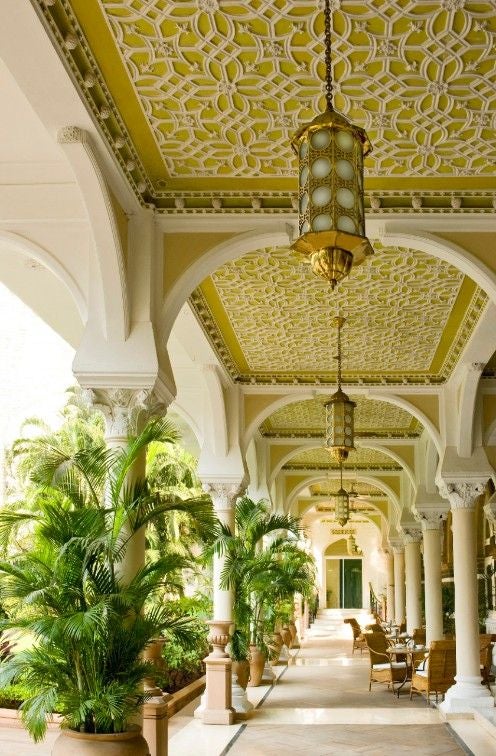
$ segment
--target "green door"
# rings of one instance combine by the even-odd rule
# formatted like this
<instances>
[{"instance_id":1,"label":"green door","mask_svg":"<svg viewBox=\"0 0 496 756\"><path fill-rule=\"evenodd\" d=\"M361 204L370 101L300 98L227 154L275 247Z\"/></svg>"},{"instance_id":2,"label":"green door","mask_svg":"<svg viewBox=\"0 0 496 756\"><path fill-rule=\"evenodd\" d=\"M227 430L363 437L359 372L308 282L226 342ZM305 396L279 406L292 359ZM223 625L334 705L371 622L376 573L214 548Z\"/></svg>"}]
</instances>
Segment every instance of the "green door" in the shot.
<instances>
[{"instance_id":1,"label":"green door","mask_svg":"<svg viewBox=\"0 0 496 756\"><path fill-rule=\"evenodd\" d=\"M341 608L362 608L362 559L340 559L341 587Z\"/></svg>"}]
</instances>

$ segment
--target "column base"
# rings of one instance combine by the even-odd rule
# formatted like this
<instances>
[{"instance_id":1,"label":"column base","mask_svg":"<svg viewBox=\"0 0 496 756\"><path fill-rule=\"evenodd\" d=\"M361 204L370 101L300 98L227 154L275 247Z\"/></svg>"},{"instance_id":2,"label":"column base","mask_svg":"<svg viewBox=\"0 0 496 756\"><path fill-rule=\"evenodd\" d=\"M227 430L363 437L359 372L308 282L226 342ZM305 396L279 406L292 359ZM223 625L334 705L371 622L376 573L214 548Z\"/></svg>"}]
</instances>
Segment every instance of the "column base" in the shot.
<instances>
[{"instance_id":1,"label":"column base","mask_svg":"<svg viewBox=\"0 0 496 756\"><path fill-rule=\"evenodd\" d=\"M439 709L443 714L460 713L464 712L469 713L471 709L486 709L493 708L495 704L494 698L486 687L481 685L480 677L467 677L462 679L456 679L456 683L446 692L444 701L439 705Z\"/></svg>"},{"instance_id":2,"label":"column base","mask_svg":"<svg viewBox=\"0 0 496 756\"><path fill-rule=\"evenodd\" d=\"M254 705L247 698L246 690L241 687L237 681L237 675L233 673L232 680L232 708L234 709L236 721L249 719L254 709Z\"/></svg>"},{"instance_id":3,"label":"column base","mask_svg":"<svg viewBox=\"0 0 496 756\"><path fill-rule=\"evenodd\" d=\"M234 724L235 718L235 713L233 709L221 709L217 710L213 709L206 709L201 717L204 724L213 725L230 725Z\"/></svg>"}]
</instances>

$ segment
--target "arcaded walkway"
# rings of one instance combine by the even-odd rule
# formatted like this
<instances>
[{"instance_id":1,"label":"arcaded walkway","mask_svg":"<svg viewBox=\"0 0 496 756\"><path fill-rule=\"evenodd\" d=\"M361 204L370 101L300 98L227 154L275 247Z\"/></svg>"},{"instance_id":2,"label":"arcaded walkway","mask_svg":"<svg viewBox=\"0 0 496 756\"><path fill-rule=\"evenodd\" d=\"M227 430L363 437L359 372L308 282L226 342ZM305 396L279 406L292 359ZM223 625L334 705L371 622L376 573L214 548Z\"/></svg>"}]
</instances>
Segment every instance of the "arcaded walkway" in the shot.
<instances>
[{"instance_id":1,"label":"arcaded walkway","mask_svg":"<svg viewBox=\"0 0 496 756\"><path fill-rule=\"evenodd\" d=\"M368 656L350 655L351 641L343 639L316 638L304 643L290 666L278 668L279 680L275 685L249 689L249 696L256 706L254 714L248 722L231 726L206 726L191 717L198 700L172 718L169 724L169 756L296 756L301 753L307 756L351 756L357 754L365 756L385 756L409 754L417 756L456 756L467 753L476 756L495 756L496 741L469 721L445 724L435 709L427 706L424 698L417 698L410 702L407 691L398 699L384 687L378 686L368 693ZM55 733L50 733L48 743L34 746L23 732L0 729L0 756L48 756ZM470 749L462 742L456 732L463 734Z\"/></svg>"}]
</instances>

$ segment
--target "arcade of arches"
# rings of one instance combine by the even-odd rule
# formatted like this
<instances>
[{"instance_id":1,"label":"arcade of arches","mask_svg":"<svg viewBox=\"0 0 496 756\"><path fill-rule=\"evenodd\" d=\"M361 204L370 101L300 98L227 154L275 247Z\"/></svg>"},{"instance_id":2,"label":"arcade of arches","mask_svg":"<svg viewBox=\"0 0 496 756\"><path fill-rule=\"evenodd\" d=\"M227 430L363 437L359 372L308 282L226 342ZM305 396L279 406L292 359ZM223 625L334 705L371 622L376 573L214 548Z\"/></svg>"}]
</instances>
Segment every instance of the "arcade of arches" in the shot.
<instances>
[{"instance_id":1,"label":"arcade of arches","mask_svg":"<svg viewBox=\"0 0 496 756\"><path fill-rule=\"evenodd\" d=\"M427 642L443 638L442 584L455 581L456 680L442 705L446 714L493 708L493 695L479 683L478 576L486 576L487 631L496 633L495 583L496 547L496 139L495 13L493 1L334 0L336 106L367 130L374 148L365 166L366 229L375 253L332 292L289 248L297 229L296 165L288 144L294 131L320 109L321 4L300 1L3 0L0 29L0 279L75 349L74 376L108 411L108 436L126 434L125 420L137 407L163 406L183 428L185 441L199 457L199 473L222 521L231 523L235 498L246 489L253 500L268 499L273 509L302 516L308 547L316 559L320 608L370 607L369 583L390 618L411 630L426 623ZM355 491L349 523L343 528L335 522L333 498L340 471L323 448L324 402L335 387L335 333L329 322L339 309L348 318L343 333L343 387L356 403L356 449L344 464L344 486ZM216 585L213 620L230 620L231 596Z\"/></svg>"}]
</instances>

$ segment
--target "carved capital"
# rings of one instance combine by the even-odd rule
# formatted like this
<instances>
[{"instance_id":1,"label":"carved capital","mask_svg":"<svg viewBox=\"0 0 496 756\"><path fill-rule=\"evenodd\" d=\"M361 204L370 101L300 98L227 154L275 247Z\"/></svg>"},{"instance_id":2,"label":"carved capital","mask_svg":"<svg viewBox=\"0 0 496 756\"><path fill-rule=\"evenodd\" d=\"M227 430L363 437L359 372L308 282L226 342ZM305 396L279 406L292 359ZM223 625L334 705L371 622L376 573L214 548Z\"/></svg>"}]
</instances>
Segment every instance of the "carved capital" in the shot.
<instances>
[{"instance_id":1,"label":"carved capital","mask_svg":"<svg viewBox=\"0 0 496 756\"><path fill-rule=\"evenodd\" d=\"M402 540L398 538L397 538L393 540L390 539L390 543L392 550L394 554L403 554L404 552L404 544Z\"/></svg>"},{"instance_id":2,"label":"carved capital","mask_svg":"<svg viewBox=\"0 0 496 756\"><path fill-rule=\"evenodd\" d=\"M58 130L57 135L57 142L60 144L70 144L79 143L84 144L87 138L85 130L79 127L75 126L67 126Z\"/></svg>"},{"instance_id":3,"label":"carved capital","mask_svg":"<svg viewBox=\"0 0 496 756\"><path fill-rule=\"evenodd\" d=\"M231 509L234 505L238 497L242 495L246 487L245 479L226 479L222 480L214 479L202 479L202 489L211 496L215 511L223 511Z\"/></svg>"},{"instance_id":4,"label":"carved capital","mask_svg":"<svg viewBox=\"0 0 496 756\"><path fill-rule=\"evenodd\" d=\"M149 389L112 388L110 389L99 389L92 391L94 408L103 414L106 424L106 440L117 439L125 439L138 433L143 425L154 416L166 415L166 405L159 402L153 391Z\"/></svg>"},{"instance_id":5,"label":"carved capital","mask_svg":"<svg viewBox=\"0 0 496 756\"><path fill-rule=\"evenodd\" d=\"M403 539L405 543L419 543L422 539L422 531L420 523L417 525L410 525L403 529Z\"/></svg>"},{"instance_id":6,"label":"carved capital","mask_svg":"<svg viewBox=\"0 0 496 756\"><path fill-rule=\"evenodd\" d=\"M452 510L465 509L474 509L478 497L484 492L486 482L481 480L465 481L445 481L439 487L441 496L449 501Z\"/></svg>"},{"instance_id":7,"label":"carved capital","mask_svg":"<svg viewBox=\"0 0 496 756\"><path fill-rule=\"evenodd\" d=\"M424 509L417 507L415 512L415 516L419 523L423 531L434 530L438 530L441 528L444 521L447 517L448 512L446 508L436 507L430 507Z\"/></svg>"}]
</instances>

